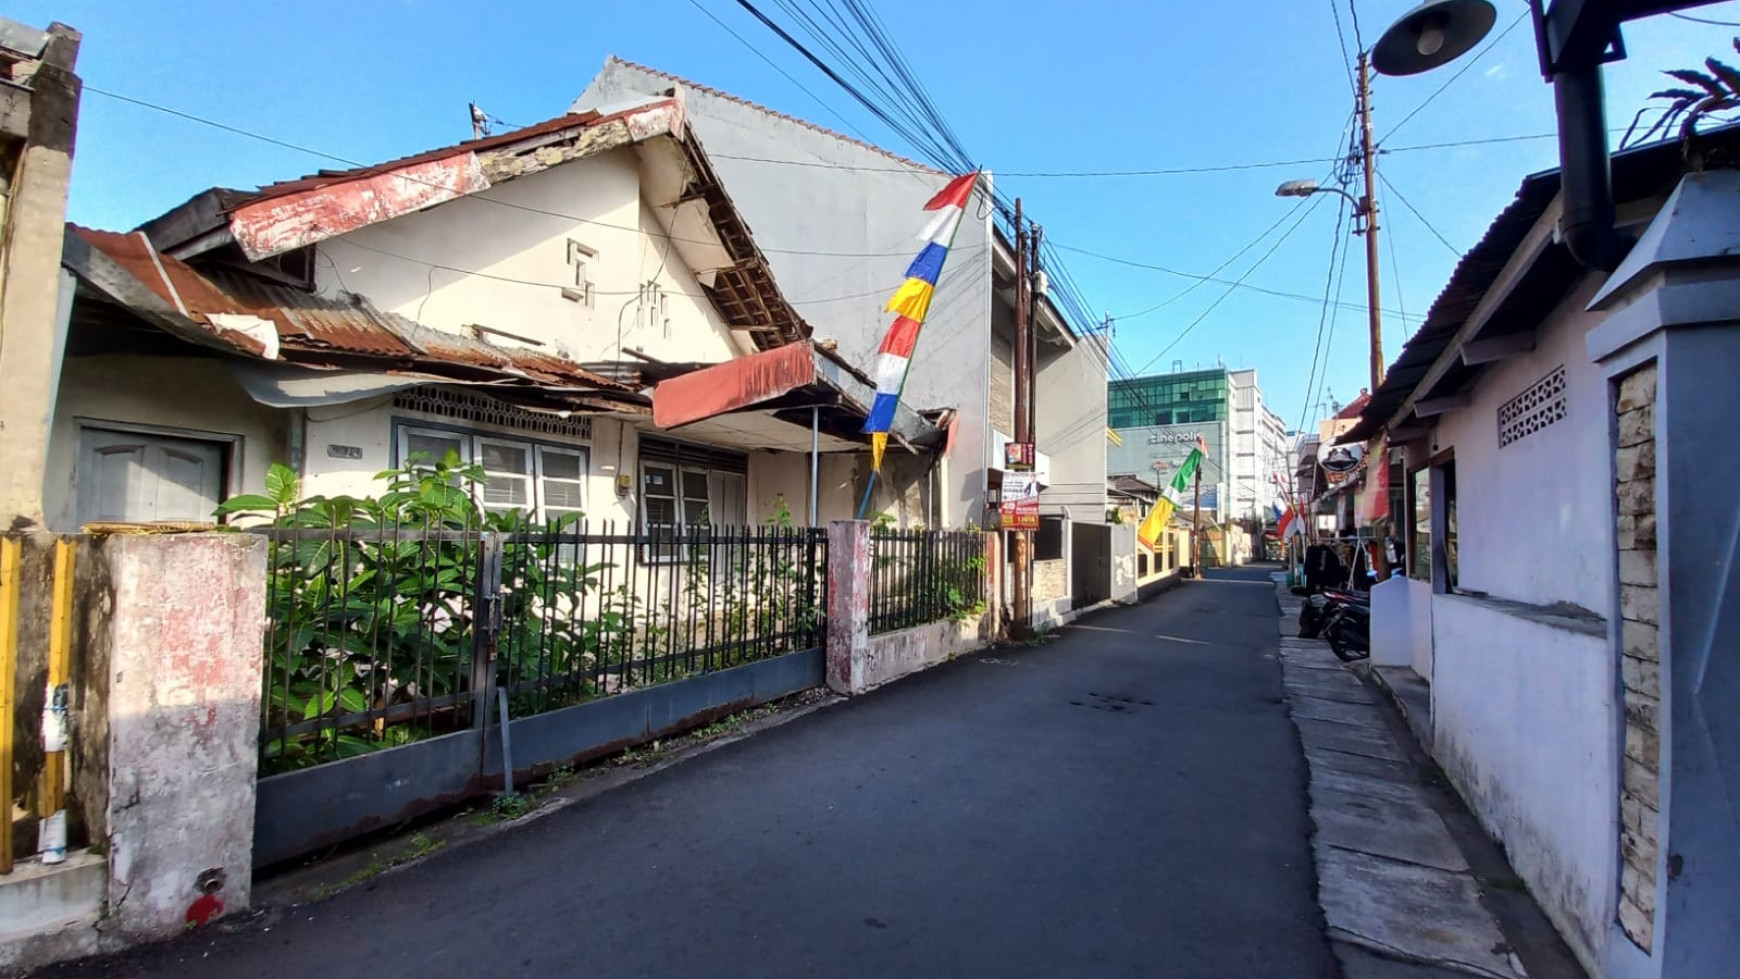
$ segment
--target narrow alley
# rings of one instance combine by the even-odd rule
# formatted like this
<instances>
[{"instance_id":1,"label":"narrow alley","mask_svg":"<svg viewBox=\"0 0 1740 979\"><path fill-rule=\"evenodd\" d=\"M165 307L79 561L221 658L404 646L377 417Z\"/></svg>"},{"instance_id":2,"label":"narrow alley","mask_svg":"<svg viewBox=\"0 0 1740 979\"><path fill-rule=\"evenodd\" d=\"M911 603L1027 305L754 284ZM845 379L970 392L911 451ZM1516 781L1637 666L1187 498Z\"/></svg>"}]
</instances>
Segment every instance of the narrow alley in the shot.
<instances>
[{"instance_id":1,"label":"narrow alley","mask_svg":"<svg viewBox=\"0 0 1740 979\"><path fill-rule=\"evenodd\" d=\"M1148 603L1091 616L1042 646L990 649L769 731L471 846L436 856L310 907L275 911L228 934L204 932L114 959L48 971L53 976L289 977L537 975L976 976L1331 976L1337 974L1314 894L1303 755L1282 698L1274 587L1267 568L1228 569Z\"/></svg>"}]
</instances>

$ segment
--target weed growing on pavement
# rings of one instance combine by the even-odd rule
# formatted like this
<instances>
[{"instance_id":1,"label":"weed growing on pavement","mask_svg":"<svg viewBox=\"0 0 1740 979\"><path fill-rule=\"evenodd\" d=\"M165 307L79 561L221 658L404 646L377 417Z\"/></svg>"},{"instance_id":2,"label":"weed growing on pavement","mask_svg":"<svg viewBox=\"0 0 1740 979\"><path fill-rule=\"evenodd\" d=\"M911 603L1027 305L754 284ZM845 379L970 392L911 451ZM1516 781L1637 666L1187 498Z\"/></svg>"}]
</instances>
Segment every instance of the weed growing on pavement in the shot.
<instances>
[{"instance_id":1,"label":"weed growing on pavement","mask_svg":"<svg viewBox=\"0 0 1740 979\"><path fill-rule=\"evenodd\" d=\"M517 793L510 795L503 795L495 798L488 809L475 816L472 821L474 825L487 826L502 822L517 820L538 807L539 800L531 794Z\"/></svg>"},{"instance_id":2,"label":"weed growing on pavement","mask_svg":"<svg viewBox=\"0 0 1740 979\"><path fill-rule=\"evenodd\" d=\"M367 881L389 870L437 852L446 846L446 841L434 839L423 833L417 833L410 838L409 845L401 851L383 856L378 852L372 855L369 864L336 883L323 884L315 891L314 900L319 901L348 888Z\"/></svg>"}]
</instances>

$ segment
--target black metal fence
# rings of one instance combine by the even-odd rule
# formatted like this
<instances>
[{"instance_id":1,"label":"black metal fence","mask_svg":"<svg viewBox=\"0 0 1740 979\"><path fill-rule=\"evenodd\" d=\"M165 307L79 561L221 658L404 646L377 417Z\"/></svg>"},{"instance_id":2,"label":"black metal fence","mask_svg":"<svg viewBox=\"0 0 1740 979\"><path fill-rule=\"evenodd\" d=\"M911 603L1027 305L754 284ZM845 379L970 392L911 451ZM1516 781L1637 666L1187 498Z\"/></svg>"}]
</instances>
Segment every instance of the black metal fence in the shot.
<instances>
[{"instance_id":1,"label":"black metal fence","mask_svg":"<svg viewBox=\"0 0 1740 979\"><path fill-rule=\"evenodd\" d=\"M985 545L983 534L971 531L945 532L878 528L871 532L871 577L869 622L872 635L946 619L962 619L984 611Z\"/></svg>"},{"instance_id":2,"label":"black metal fence","mask_svg":"<svg viewBox=\"0 0 1740 979\"><path fill-rule=\"evenodd\" d=\"M262 774L303 768L483 725L497 688L507 691L510 715L520 717L821 645L825 604L826 534L822 530L767 528L622 531L609 524L507 533L404 529L261 530L270 542L269 618L262 709Z\"/></svg>"}]
</instances>

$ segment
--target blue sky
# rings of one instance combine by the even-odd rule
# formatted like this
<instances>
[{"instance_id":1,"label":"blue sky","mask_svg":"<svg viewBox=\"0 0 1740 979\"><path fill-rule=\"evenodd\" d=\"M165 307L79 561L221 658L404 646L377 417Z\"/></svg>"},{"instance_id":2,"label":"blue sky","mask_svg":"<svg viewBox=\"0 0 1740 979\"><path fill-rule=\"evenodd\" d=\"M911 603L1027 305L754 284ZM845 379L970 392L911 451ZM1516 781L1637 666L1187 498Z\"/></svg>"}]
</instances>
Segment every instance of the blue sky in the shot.
<instances>
[{"instance_id":1,"label":"blue sky","mask_svg":"<svg viewBox=\"0 0 1740 979\"><path fill-rule=\"evenodd\" d=\"M7 15L40 26L59 19L85 32L79 67L88 87L128 95L352 160L377 161L468 137L467 101L519 125L560 114L612 52L905 152L907 147L729 0L641 0L635 3L447 3L430 0L307 1L292 7L190 0L178 3L20 2ZM1330 0L1189 4L873 1L973 157L995 173L1197 168L1326 158L1338 151L1353 102ZM1464 251L1475 243L1527 173L1557 165L1551 138L1425 150L1410 147L1553 132L1552 92L1537 75L1531 27L1525 19L1421 112L1396 127L1462 65L1375 84L1376 131L1388 150L1379 167L1396 190L1380 185L1384 308L1410 315L1385 317L1385 354L1391 360ZM1325 176L1326 164L1142 177L999 177L999 188L1022 197L1055 244L1206 275L1276 222L1294 202L1272 196L1282 179ZM1291 427L1316 417L1322 386L1306 391L1321 304L1207 283L1173 300L1192 280L1070 253L1066 262L1094 307L1117 316L1116 345L1131 366L1256 366L1269 401ZM88 92L81 116L69 219L104 228L127 228L212 185L248 187L334 165L330 162ZM1627 28L1629 60L1606 68L1610 126L1623 127L1672 67L1693 67L1712 54L1733 62L1732 29L1659 16ZM1339 199L1322 194L1308 216L1245 281L1266 290L1323 295ZM1326 385L1342 402L1352 398L1368 375L1363 311L1343 309L1334 322ZM1411 0L1359 0L1357 14L1368 46ZM794 85L693 6L702 3L804 85ZM1365 282L1356 240L1341 299L1363 307ZM1235 278L1272 247L1291 221L1221 273ZM1697 17L1740 22L1740 1L1690 10ZM1499 0L1495 36L1526 10L1520 0ZM1345 0L1338 9L1350 56L1355 40ZM1448 247L1396 197L1398 190L1448 242Z\"/></svg>"}]
</instances>

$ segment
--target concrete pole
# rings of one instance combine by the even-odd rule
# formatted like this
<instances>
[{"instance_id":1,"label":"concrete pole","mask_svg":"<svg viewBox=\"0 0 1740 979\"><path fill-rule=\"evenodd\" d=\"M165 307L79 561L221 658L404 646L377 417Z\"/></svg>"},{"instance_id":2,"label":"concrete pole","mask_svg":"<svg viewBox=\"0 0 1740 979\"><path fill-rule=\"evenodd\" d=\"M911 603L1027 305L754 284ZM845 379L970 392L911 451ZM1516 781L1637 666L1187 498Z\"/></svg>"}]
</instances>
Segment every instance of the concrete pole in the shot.
<instances>
[{"instance_id":1,"label":"concrete pole","mask_svg":"<svg viewBox=\"0 0 1740 979\"><path fill-rule=\"evenodd\" d=\"M810 459L809 527L818 527L819 480L819 407L812 407L812 441Z\"/></svg>"},{"instance_id":2,"label":"concrete pole","mask_svg":"<svg viewBox=\"0 0 1740 979\"><path fill-rule=\"evenodd\" d=\"M1028 238L1023 221L1022 201L1017 197L1015 204L1016 256L1014 366L1014 437L1017 444L1031 441L1029 402L1031 397L1029 344L1030 316L1027 265ZM1013 605L1015 638L1024 638L1031 628L1030 581L1031 536L1029 531L1020 528L1014 534Z\"/></svg>"},{"instance_id":3,"label":"concrete pole","mask_svg":"<svg viewBox=\"0 0 1740 979\"><path fill-rule=\"evenodd\" d=\"M0 525L12 529L42 523L47 445L62 346L60 261L81 82L73 72L81 37L79 32L57 22L48 29L49 38L30 85L28 131L21 150L4 153L11 189L4 213L4 245L0 247L0 392L0 460Z\"/></svg>"}]
</instances>

